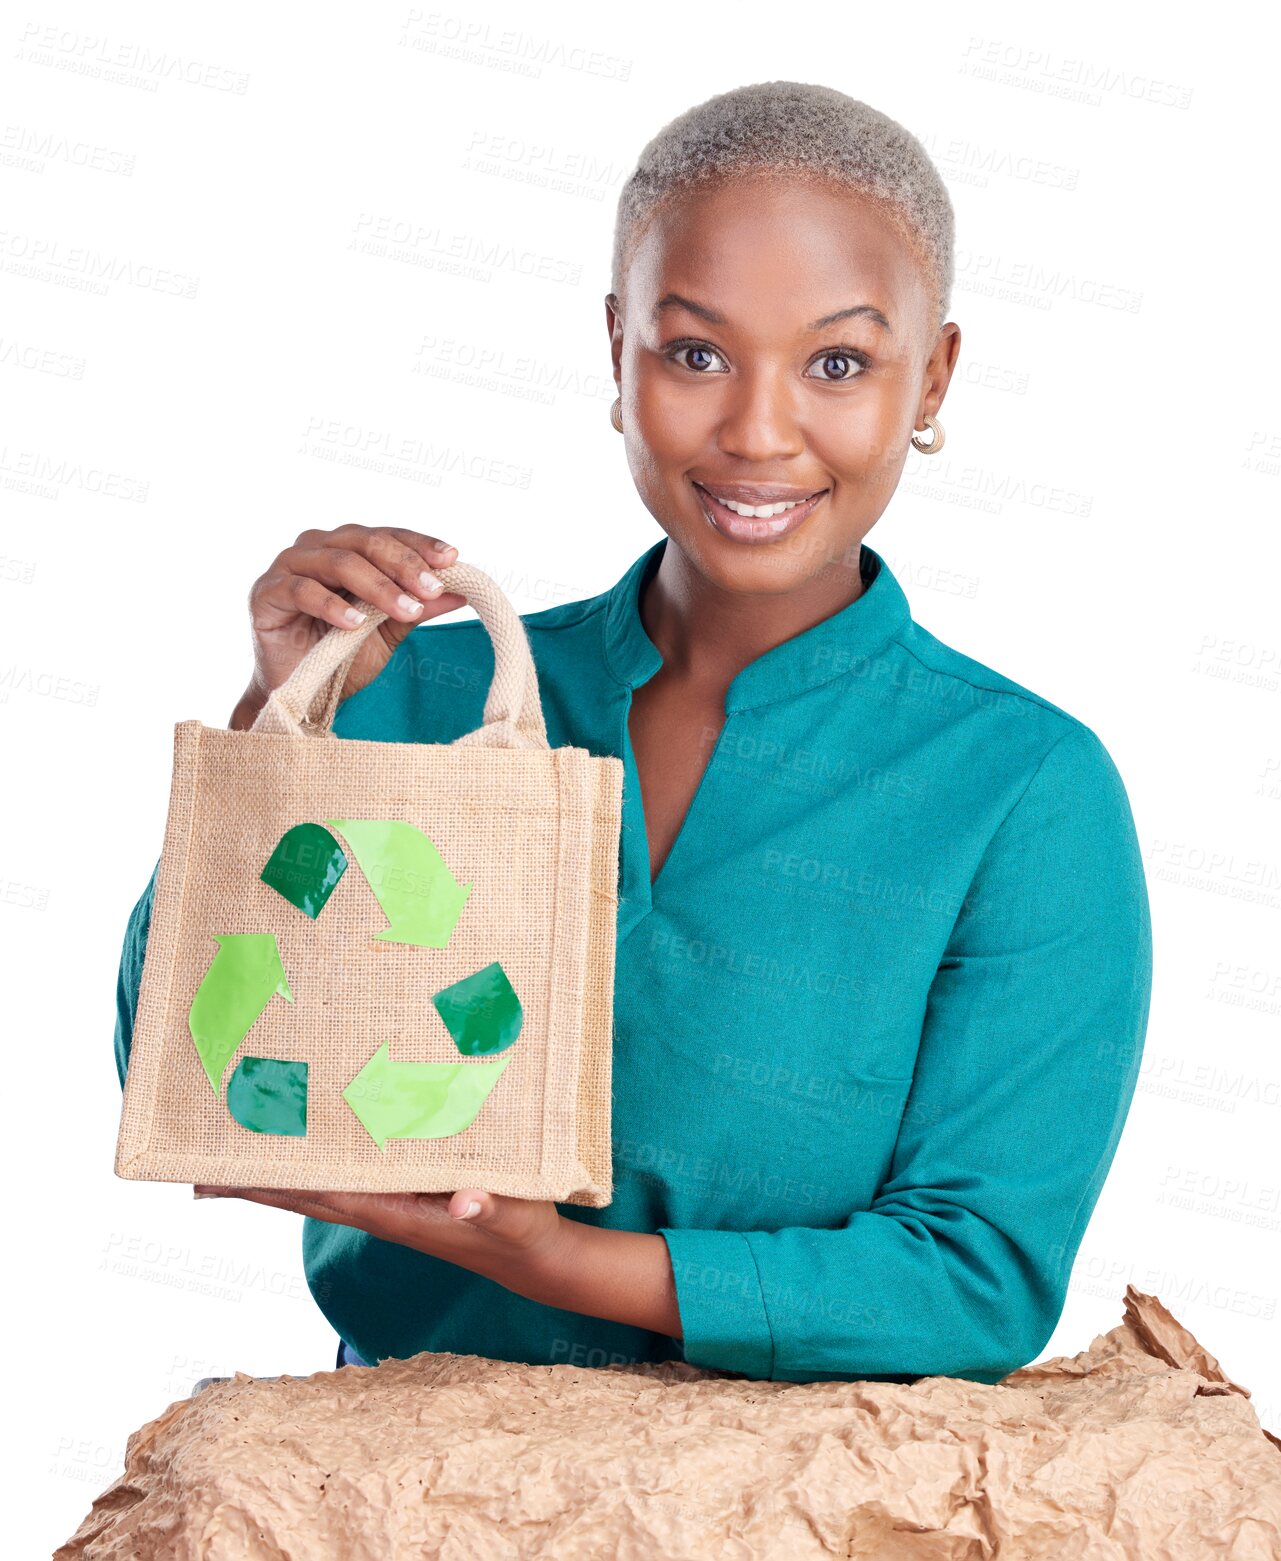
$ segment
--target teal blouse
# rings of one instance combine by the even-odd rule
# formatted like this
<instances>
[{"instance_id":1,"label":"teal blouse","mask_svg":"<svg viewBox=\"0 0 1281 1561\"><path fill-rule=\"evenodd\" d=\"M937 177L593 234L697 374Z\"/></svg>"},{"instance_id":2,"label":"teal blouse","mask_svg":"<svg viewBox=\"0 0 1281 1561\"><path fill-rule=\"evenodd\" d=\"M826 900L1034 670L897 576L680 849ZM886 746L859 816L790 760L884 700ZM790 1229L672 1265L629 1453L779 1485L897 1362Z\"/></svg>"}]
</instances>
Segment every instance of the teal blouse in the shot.
<instances>
[{"instance_id":1,"label":"teal blouse","mask_svg":"<svg viewBox=\"0 0 1281 1561\"><path fill-rule=\"evenodd\" d=\"M1052 703L942 643L913 620L902 586L877 552L861 547L865 593L841 611L751 661L729 685L725 722L680 833L651 889L642 800L627 728L631 694L662 666L639 615L638 597L668 542L660 538L604 593L525 615L551 743L622 757L625 771L617 939L613 1081L614 1200L603 1210L560 1204L567 1219L664 1236L672 1262L684 1340L530 1301L460 1267L340 1224L303 1220L306 1279L321 1310L365 1362L442 1350L521 1362L591 1366L666 1359L783 1381L952 1375L990 1384L1040 1354L1060 1317L1072 1264L1116 1149L1138 1074L1151 992L1151 925L1141 853L1126 792L1109 753L1091 729ZM333 730L343 738L446 743L479 725L493 668L492 644L480 622L440 619L411 630L376 680L340 704ZM118 981L115 1053L123 1086L156 874L129 917Z\"/></svg>"}]
</instances>

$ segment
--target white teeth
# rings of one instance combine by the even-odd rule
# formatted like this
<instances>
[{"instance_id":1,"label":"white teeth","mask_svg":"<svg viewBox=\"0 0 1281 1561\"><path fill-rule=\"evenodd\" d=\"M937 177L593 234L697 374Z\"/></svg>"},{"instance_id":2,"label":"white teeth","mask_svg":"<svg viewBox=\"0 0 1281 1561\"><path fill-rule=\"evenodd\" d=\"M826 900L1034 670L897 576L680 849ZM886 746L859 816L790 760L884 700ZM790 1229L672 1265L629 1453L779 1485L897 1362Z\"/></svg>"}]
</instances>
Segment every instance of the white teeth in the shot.
<instances>
[{"instance_id":1,"label":"white teeth","mask_svg":"<svg viewBox=\"0 0 1281 1561\"><path fill-rule=\"evenodd\" d=\"M718 501L735 513L746 518L771 518L808 501L806 500L790 501L754 506L718 498Z\"/></svg>"}]
</instances>

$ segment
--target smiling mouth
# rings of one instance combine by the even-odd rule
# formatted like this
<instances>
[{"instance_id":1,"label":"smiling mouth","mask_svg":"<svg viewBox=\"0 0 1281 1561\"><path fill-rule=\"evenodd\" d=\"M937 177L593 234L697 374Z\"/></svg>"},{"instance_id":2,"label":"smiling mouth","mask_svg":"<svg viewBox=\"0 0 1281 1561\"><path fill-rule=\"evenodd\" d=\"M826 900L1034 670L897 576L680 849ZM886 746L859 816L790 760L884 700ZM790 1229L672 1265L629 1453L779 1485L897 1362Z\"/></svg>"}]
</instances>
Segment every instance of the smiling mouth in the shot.
<instances>
[{"instance_id":1,"label":"smiling mouth","mask_svg":"<svg viewBox=\"0 0 1281 1561\"><path fill-rule=\"evenodd\" d=\"M828 492L826 488L776 514L764 517L741 515L697 482L693 481L706 517L715 530L732 540L749 543L768 543L787 535L798 528L819 505Z\"/></svg>"}]
</instances>

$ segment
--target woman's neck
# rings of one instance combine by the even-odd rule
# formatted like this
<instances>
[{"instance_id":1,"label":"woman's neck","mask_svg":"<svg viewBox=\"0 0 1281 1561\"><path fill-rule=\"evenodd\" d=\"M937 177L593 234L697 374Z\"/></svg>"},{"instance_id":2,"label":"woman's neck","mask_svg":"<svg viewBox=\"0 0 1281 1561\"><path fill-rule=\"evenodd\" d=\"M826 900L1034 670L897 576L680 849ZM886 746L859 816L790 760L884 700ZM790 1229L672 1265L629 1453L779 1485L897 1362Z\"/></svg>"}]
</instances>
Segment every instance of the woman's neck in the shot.
<instances>
[{"instance_id":1,"label":"woman's neck","mask_svg":"<svg viewBox=\"0 0 1281 1561\"><path fill-rule=\"evenodd\" d=\"M770 650L834 615L857 600L866 588L859 567L847 568L840 562L831 563L823 574L788 593L749 593L728 591L705 579L669 537L657 569L641 590L639 604L642 626L662 656L665 673L693 683L726 689L741 670Z\"/></svg>"}]
</instances>

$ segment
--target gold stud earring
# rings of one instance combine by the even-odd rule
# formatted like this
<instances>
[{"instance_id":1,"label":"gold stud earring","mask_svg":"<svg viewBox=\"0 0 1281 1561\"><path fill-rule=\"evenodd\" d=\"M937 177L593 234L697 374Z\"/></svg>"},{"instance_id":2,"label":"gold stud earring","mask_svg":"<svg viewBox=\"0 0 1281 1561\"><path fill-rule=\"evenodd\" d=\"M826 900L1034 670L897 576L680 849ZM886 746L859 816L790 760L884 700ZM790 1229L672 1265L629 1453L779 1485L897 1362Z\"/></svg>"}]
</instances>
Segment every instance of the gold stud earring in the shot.
<instances>
[{"instance_id":1,"label":"gold stud earring","mask_svg":"<svg viewBox=\"0 0 1281 1561\"><path fill-rule=\"evenodd\" d=\"M614 402L612 406L610 415L612 424L619 433L623 433L623 427L621 417L622 400L620 395Z\"/></svg>"},{"instance_id":2,"label":"gold stud earring","mask_svg":"<svg viewBox=\"0 0 1281 1561\"><path fill-rule=\"evenodd\" d=\"M921 453L930 454L935 454L941 449L944 443L945 435L941 424L931 415L925 414L923 420L927 427L933 431L934 438L930 444L921 444L914 433L911 438L911 445Z\"/></svg>"}]
</instances>

